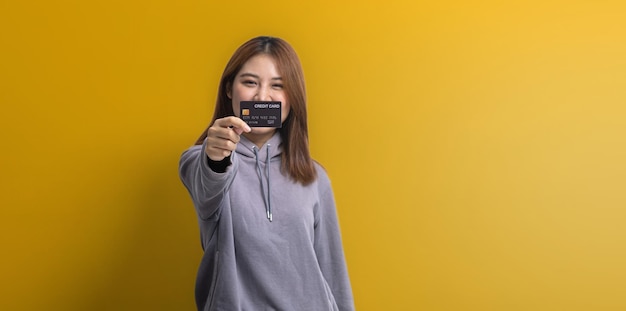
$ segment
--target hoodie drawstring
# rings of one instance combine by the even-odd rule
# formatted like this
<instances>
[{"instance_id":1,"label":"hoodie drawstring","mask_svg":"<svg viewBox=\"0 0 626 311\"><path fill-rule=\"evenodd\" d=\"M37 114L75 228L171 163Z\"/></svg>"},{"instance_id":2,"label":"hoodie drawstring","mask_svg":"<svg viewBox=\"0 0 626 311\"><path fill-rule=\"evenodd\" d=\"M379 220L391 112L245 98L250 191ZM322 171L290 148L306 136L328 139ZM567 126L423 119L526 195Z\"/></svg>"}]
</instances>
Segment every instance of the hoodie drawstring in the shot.
<instances>
[{"instance_id":1,"label":"hoodie drawstring","mask_svg":"<svg viewBox=\"0 0 626 311\"><path fill-rule=\"evenodd\" d=\"M271 145L267 143L266 162L266 185L263 181L263 174L260 166L259 157L259 151L257 147L253 145L253 150L255 155L256 163L257 174L259 178L265 203L266 210L266 214L269 221L272 222L272 215L270 193L271 195L270 188L270 154L269 150Z\"/></svg>"}]
</instances>

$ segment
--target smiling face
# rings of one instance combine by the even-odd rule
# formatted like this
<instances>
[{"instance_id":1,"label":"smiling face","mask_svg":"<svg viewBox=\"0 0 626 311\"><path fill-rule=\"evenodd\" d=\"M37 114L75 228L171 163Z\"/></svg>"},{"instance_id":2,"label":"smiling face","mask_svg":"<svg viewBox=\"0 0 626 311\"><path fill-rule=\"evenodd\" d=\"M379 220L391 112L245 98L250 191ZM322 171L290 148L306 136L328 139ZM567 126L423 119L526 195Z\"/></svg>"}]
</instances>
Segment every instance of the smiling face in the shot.
<instances>
[{"instance_id":1,"label":"smiling face","mask_svg":"<svg viewBox=\"0 0 626 311\"><path fill-rule=\"evenodd\" d=\"M278 71L274 59L269 54L258 54L249 59L242 67L235 77L232 86L227 94L232 101L232 105L233 111L237 117L240 117L240 101L279 101L282 103L281 122L284 122L290 111L290 107L284 90L282 77ZM269 127L257 127L247 134L254 135L271 136L277 129Z\"/></svg>"}]
</instances>

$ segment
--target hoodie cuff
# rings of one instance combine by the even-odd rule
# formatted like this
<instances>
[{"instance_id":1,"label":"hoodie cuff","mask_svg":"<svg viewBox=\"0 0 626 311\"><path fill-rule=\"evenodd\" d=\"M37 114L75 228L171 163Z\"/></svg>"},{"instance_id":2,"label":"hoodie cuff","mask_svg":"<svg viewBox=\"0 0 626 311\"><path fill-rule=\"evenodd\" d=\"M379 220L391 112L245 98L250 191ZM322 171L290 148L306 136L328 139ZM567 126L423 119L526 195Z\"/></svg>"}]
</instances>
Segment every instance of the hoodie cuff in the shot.
<instances>
[{"instance_id":1,"label":"hoodie cuff","mask_svg":"<svg viewBox=\"0 0 626 311\"><path fill-rule=\"evenodd\" d=\"M212 171L216 173L225 173L227 169L232 163L231 158L232 154L219 161L215 161L210 159L203 150L206 150L207 139L206 138L203 142L202 147L202 155L204 159L204 164Z\"/></svg>"},{"instance_id":2,"label":"hoodie cuff","mask_svg":"<svg viewBox=\"0 0 626 311\"><path fill-rule=\"evenodd\" d=\"M208 164L209 168L213 171L217 173L222 173L226 172L226 169L232 164L231 161L231 157L230 155L224 158L223 160L219 161L214 161L209 158L205 154Z\"/></svg>"}]
</instances>

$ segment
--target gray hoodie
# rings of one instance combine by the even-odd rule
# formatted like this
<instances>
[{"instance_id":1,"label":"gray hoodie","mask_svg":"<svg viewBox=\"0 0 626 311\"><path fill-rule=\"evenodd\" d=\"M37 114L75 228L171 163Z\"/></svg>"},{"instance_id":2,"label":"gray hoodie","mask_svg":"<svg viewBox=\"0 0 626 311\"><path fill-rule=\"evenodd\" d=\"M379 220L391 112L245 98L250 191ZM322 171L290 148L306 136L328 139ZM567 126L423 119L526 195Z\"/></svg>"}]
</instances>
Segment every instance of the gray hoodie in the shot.
<instances>
[{"instance_id":1,"label":"gray hoodie","mask_svg":"<svg viewBox=\"0 0 626 311\"><path fill-rule=\"evenodd\" d=\"M182 154L179 166L180 176L191 196L197 212L204 254L198 271L196 283L196 301L198 310L354 310L352 293L343 251L332 189L326 172L316 163L318 178L307 186L295 182L281 172L281 139L278 132L260 149L243 136L231 158L231 163L224 173L215 172L209 168L203 145L193 146Z\"/></svg>"}]
</instances>

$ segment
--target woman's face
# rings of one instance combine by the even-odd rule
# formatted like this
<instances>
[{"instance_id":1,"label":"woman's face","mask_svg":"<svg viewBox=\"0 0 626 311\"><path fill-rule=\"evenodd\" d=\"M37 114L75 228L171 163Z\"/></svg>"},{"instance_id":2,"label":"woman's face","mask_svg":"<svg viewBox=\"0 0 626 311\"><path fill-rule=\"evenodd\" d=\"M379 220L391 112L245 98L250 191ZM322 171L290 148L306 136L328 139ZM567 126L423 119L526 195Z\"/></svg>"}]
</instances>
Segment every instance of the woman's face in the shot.
<instances>
[{"instance_id":1,"label":"woman's face","mask_svg":"<svg viewBox=\"0 0 626 311\"><path fill-rule=\"evenodd\" d=\"M280 101L282 104L281 117L281 122L284 122L290 111L290 107L283 89L283 80L277 69L274 59L270 55L264 54L258 54L247 61L236 75L231 89L227 95L232 101L233 110L236 116L240 118L240 101ZM261 134L273 132L276 128L266 127L257 127L252 129L252 134Z\"/></svg>"}]
</instances>

